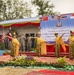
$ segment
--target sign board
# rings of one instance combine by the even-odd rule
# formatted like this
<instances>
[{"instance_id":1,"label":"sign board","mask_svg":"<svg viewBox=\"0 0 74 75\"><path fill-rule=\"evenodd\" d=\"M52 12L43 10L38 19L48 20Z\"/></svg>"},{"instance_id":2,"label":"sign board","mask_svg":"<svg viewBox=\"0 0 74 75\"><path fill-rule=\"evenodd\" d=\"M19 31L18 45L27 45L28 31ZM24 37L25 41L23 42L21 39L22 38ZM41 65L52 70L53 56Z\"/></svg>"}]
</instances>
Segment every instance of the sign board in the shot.
<instances>
[{"instance_id":1,"label":"sign board","mask_svg":"<svg viewBox=\"0 0 74 75\"><path fill-rule=\"evenodd\" d=\"M59 15L49 16L44 16L41 21L40 25L41 29L41 37L48 42L48 41L52 42L55 41L55 37L54 33L56 32L60 35L63 35L61 34L65 33L63 37L63 40L66 41L67 41L70 35L70 31L73 30L74 30L74 14L63 14L61 15L57 16Z\"/></svg>"}]
</instances>

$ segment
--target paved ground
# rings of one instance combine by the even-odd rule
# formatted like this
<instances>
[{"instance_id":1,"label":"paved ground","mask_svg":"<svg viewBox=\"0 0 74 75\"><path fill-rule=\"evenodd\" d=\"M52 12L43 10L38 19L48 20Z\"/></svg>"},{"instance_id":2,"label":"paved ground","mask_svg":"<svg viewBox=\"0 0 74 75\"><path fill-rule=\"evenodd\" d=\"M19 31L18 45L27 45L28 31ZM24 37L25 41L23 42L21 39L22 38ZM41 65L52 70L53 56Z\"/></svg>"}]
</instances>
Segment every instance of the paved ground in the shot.
<instances>
[{"instance_id":1,"label":"paved ground","mask_svg":"<svg viewBox=\"0 0 74 75\"><path fill-rule=\"evenodd\" d=\"M15 67L17 68L11 67L3 67L1 68L0 69L0 75L74 75L74 71L70 72L72 71L63 71L55 70L51 70L43 68L42 69L40 68L27 68Z\"/></svg>"},{"instance_id":2,"label":"paved ground","mask_svg":"<svg viewBox=\"0 0 74 75\"><path fill-rule=\"evenodd\" d=\"M34 71L38 71L41 70L37 68L37 69L28 68L24 68L18 67L17 68L11 67L3 67L1 68L0 69L0 75L23 75L30 72Z\"/></svg>"}]
</instances>

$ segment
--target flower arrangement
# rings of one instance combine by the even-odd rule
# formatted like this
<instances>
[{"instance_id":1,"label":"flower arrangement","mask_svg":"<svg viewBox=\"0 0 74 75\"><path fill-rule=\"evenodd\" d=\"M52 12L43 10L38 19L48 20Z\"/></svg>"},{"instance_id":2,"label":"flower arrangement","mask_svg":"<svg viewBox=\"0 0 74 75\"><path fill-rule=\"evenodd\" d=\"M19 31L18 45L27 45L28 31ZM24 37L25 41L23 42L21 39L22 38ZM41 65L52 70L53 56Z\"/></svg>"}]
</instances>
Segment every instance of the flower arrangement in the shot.
<instances>
[{"instance_id":1,"label":"flower arrangement","mask_svg":"<svg viewBox=\"0 0 74 75\"><path fill-rule=\"evenodd\" d=\"M61 57L57 59L59 60L58 61L54 63L52 62L50 63L51 65L52 66L60 68L64 68L70 65L66 62L65 58L67 57Z\"/></svg>"},{"instance_id":2,"label":"flower arrangement","mask_svg":"<svg viewBox=\"0 0 74 75\"><path fill-rule=\"evenodd\" d=\"M34 60L33 56L27 56L25 59L26 61L33 60Z\"/></svg>"},{"instance_id":3,"label":"flower arrangement","mask_svg":"<svg viewBox=\"0 0 74 75\"><path fill-rule=\"evenodd\" d=\"M64 70L69 70L74 71L74 66L70 65L71 64L66 63L65 57L62 57L57 60L59 61L55 63L51 62L52 63L43 62L39 61L41 62L35 60L32 56L19 56L19 57L12 59L14 60L4 62L0 62L0 66L11 66L18 67L16 66L25 67L49 67L49 69L53 69Z\"/></svg>"}]
</instances>

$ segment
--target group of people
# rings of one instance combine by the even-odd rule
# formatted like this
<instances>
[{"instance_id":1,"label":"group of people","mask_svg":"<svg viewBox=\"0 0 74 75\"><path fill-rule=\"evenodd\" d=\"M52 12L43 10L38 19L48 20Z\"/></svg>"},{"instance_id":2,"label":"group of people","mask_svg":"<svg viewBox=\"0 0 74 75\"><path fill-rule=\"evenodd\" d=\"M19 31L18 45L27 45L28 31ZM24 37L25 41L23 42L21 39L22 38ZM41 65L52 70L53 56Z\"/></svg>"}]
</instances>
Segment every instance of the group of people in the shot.
<instances>
[{"instance_id":1,"label":"group of people","mask_svg":"<svg viewBox=\"0 0 74 75\"><path fill-rule=\"evenodd\" d=\"M31 46L30 47L31 43L30 40L33 39L35 39L36 49L37 56L39 56L45 54L46 54L46 44L44 40L39 36L41 36L40 31L37 35L37 37L27 37L29 38L28 43L29 50ZM11 52L11 56L16 57L19 55L19 51L21 46L24 42L24 41L25 40L24 35L21 37L24 39L24 40L23 39L21 43L20 42L21 38L18 39L15 33L12 37L6 36L12 39L11 46L11 50L10 48ZM23 45L22 49L24 47Z\"/></svg>"},{"instance_id":2,"label":"group of people","mask_svg":"<svg viewBox=\"0 0 74 75\"><path fill-rule=\"evenodd\" d=\"M23 33L22 35L17 37L18 40L21 45L20 47L20 51L29 51L27 52L32 51L33 48L35 48L35 38L34 40L33 36L27 35L29 36L25 36Z\"/></svg>"},{"instance_id":3,"label":"group of people","mask_svg":"<svg viewBox=\"0 0 74 75\"><path fill-rule=\"evenodd\" d=\"M37 37L34 37L28 36L27 41L26 38L23 33L22 35L17 37L16 33L15 35L14 33L13 36L10 36L6 35L6 38L10 38L8 39L12 42L9 43L11 52L11 56L13 56L14 57L19 55L19 50L23 50L21 51L26 50L26 46L28 49L28 51L31 51L32 46L32 42L33 38L35 41L34 45L35 45L37 56L44 55L48 54L47 53L46 46L46 41L41 38L41 36L40 32L38 32ZM55 41L54 45L55 49L55 53L56 57L60 57L60 45L63 49L65 53L66 51L66 45L62 38L65 33L64 33L60 36L59 37L58 33L53 34L55 35ZM70 36L68 40L66 41L70 43L68 44L69 46L69 57L70 59L74 59L74 31L70 31ZM1 38L0 41L1 43Z\"/></svg>"},{"instance_id":4,"label":"group of people","mask_svg":"<svg viewBox=\"0 0 74 75\"><path fill-rule=\"evenodd\" d=\"M11 36L7 35L6 34L3 38L2 34L0 38L0 43L1 45L0 46L2 50L2 44L5 50L5 45L7 45L6 40L7 39L9 41L7 41L9 45L8 44L10 51L11 49L11 56L14 56L12 57L20 55L19 54L19 50L20 44L18 40L17 41L17 36L15 34ZM2 42L2 40L3 40L3 41Z\"/></svg>"},{"instance_id":5,"label":"group of people","mask_svg":"<svg viewBox=\"0 0 74 75\"><path fill-rule=\"evenodd\" d=\"M65 33L60 36L58 36L58 33L55 33L56 38L55 39L55 53L56 57L60 57L60 47L61 45L65 53L66 51L66 45L62 38ZM70 31L70 36L68 40L66 41L70 43L68 44L69 46L69 57L71 60L74 59L74 31Z\"/></svg>"},{"instance_id":6,"label":"group of people","mask_svg":"<svg viewBox=\"0 0 74 75\"><path fill-rule=\"evenodd\" d=\"M74 31L70 31L70 36L66 42L69 42L67 43L64 42L62 37L63 37L65 33L63 33L60 37L59 35L56 31L56 33L54 33L55 37L55 41L54 45L55 49L55 54L57 58L60 57L60 47L62 47L65 53L67 49L66 47L66 43L69 48L69 57L72 61L74 58ZM41 38L40 35L42 34L38 34L37 41L36 49L37 51L37 55L40 56L42 54L47 54L46 47L46 41Z\"/></svg>"},{"instance_id":7,"label":"group of people","mask_svg":"<svg viewBox=\"0 0 74 75\"><path fill-rule=\"evenodd\" d=\"M19 45L19 50L21 53L23 51L25 52L25 51L28 51L28 52L32 50L32 48L35 48L36 47L35 40L34 38L32 38L33 36L30 36L30 35L29 36L26 36L24 34L18 35L15 32L13 34L9 32L6 35L0 35L0 50L4 50L7 49L7 50L11 50L11 54L12 56L16 56L18 54L14 55L14 52L15 50L12 50L12 49L15 49L15 48L12 48L12 45L13 45L13 40L16 44L18 43L21 44ZM17 39L17 43L16 43L16 40L14 41L15 38ZM17 51L16 53L18 53ZM17 46L17 45L16 45Z\"/></svg>"},{"instance_id":8,"label":"group of people","mask_svg":"<svg viewBox=\"0 0 74 75\"><path fill-rule=\"evenodd\" d=\"M17 38L18 40L21 45L20 47L20 51L28 51L28 52L32 50L32 48L35 48L35 39L33 38L29 38L34 36L27 35L29 36L26 36L23 34L19 35L17 35ZM6 49L10 50L11 42L11 38L7 37L4 36L8 36L12 37L13 35L9 33L5 34L7 35L0 35L0 50L5 50ZM15 32L14 34L16 34Z\"/></svg>"}]
</instances>

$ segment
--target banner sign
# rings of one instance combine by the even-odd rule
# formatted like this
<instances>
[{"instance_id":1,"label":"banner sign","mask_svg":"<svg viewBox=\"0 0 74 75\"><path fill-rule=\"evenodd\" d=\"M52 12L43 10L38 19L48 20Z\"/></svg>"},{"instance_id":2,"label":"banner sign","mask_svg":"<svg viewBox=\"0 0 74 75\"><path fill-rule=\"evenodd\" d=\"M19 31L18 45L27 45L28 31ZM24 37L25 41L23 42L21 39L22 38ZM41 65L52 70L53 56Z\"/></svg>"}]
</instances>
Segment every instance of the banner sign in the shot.
<instances>
[{"instance_id":1,"label":"banner sign","mask_svg":"<svg viewBox=\"0 0 74 75\"><path fill-rule=\"evenodd\" d=\"M61 15L57 16L59 15L49 16L44 16L41 21L40 25L41 29L41 37L48 42L48 41L52 42L55 41L55 37L54 33L56 32L60 35L63 35L61 34L65 33L63 37L63 40L66 41L67 41L70 35L70 31L73 30L74 30L74 14L63 14Z\"/></svg>"}]
</instances>

